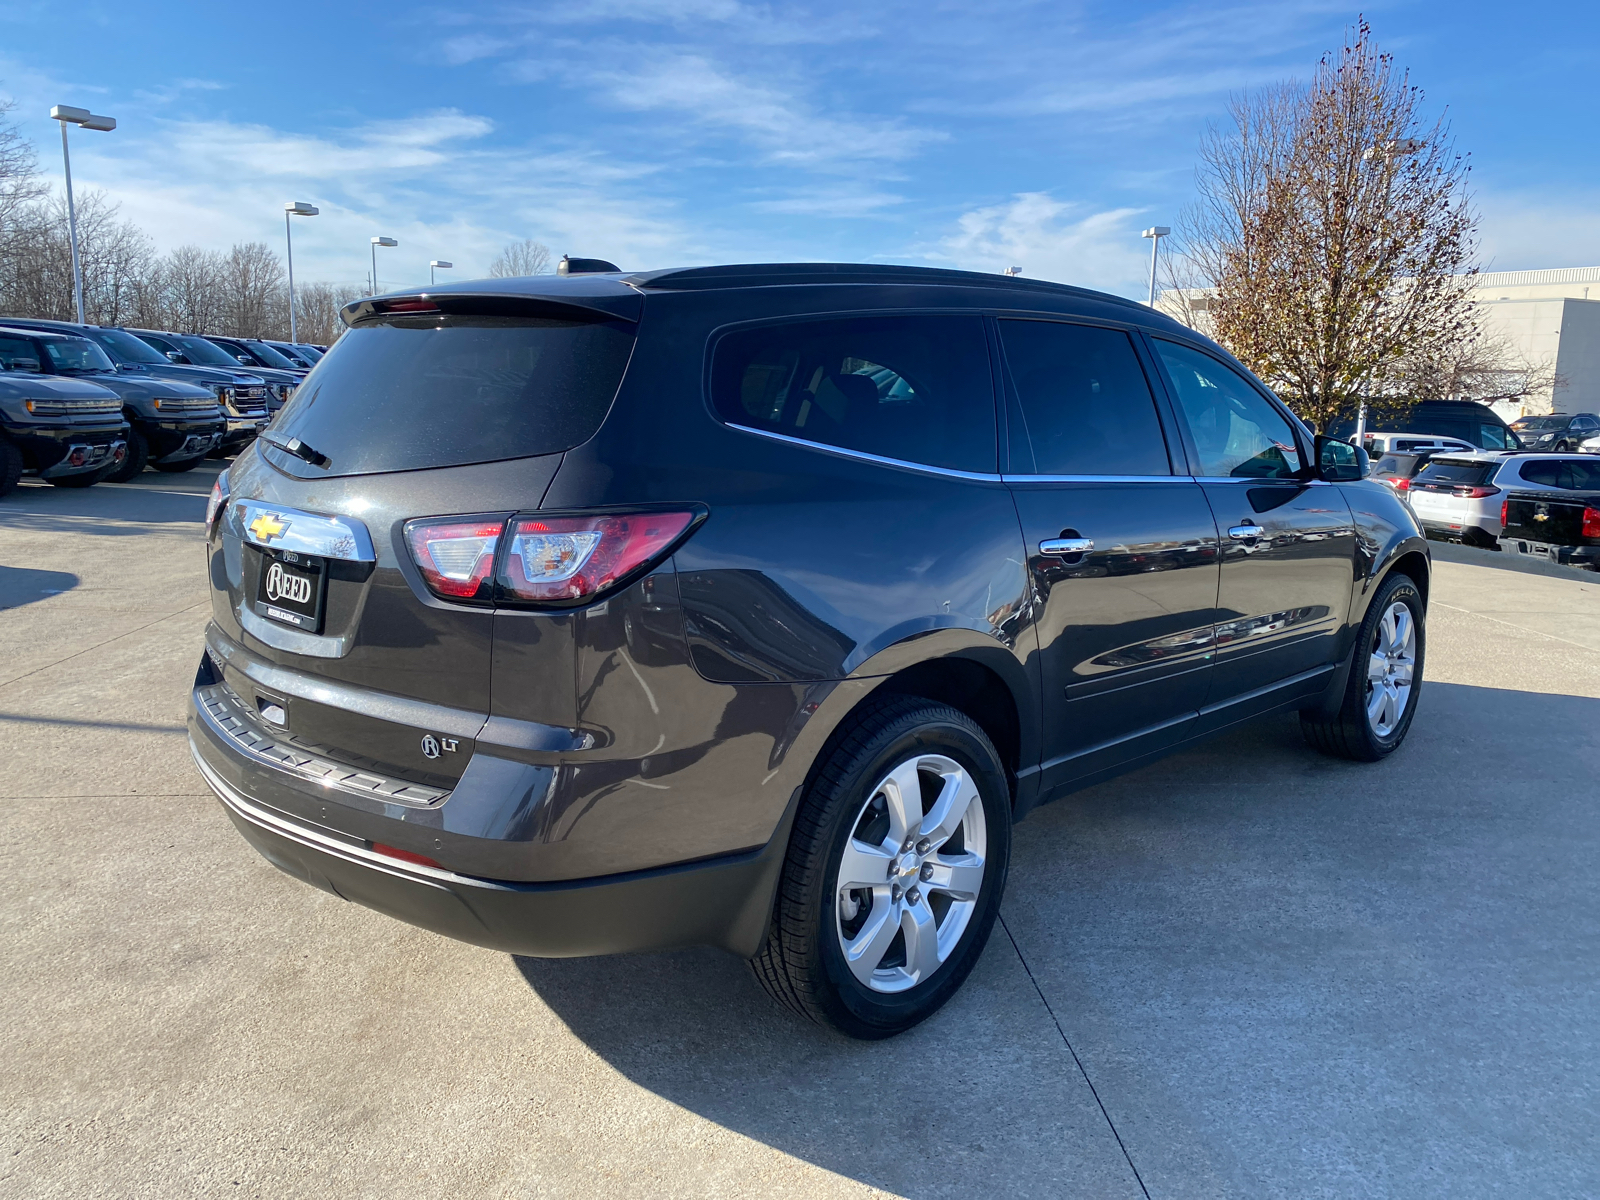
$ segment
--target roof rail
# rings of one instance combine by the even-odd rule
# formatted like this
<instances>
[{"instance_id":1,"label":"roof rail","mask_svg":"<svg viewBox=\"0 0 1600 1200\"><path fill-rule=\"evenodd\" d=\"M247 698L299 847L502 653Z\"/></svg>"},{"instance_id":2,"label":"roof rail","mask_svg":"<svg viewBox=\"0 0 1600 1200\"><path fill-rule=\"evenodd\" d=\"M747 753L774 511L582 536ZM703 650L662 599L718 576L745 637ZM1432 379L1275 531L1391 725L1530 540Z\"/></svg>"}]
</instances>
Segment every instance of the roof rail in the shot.
<instances>
[{"instance_id":1,"label":"roof rail","mask_svg":"<svg viewBox=\"0 0 1600 1200\"><path fill-rule=\"evenodd\" d=\"M766 286L782 284L814 284L939 283L1046 292L1112 302L1143 309L1143 305L1129 299L1081 287L1025 277L927 267L886 264L818 263L778 263L774 264L737 264L638 272L625 276L623 281L645 289L709 289Z\"/></svg>"}]
</instances>

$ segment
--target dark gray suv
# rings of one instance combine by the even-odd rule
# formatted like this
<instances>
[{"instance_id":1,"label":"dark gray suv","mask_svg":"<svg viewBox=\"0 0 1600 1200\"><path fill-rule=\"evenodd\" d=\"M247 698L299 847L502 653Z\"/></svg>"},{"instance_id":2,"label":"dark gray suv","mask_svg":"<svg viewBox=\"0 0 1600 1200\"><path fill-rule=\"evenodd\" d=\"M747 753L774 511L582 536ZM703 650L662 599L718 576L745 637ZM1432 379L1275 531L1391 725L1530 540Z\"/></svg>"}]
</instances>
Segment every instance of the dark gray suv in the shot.
<instances>
[{"instance_id":1,"label":"dark gray suv","mask_svg":"<svg viewBox=\"0 0 1600 1200\"><path fill-rule=\"evenodd\" d=\"M987 940L1005 884L1013 825L1039 804L1259 715L1293 709L1320 750L1371 762L1402 743L1415 711L1423 664L1429 548L1404 503L1366 475L1363 452L1309 432L1223 350L1145 307L1102 294L1024 279L897 267L799 264L493 280L356 301L343 312L349 328L262 437L219 480L207 521L213 616L193 693L192 746L199 768L246 839L279 868L348 899L472 943L521 954L564 957L710 943L750 958L768 991L795 1010L858 1037L887 1037L926 1017L958 988Z\"/></svg>"}]
</instances>

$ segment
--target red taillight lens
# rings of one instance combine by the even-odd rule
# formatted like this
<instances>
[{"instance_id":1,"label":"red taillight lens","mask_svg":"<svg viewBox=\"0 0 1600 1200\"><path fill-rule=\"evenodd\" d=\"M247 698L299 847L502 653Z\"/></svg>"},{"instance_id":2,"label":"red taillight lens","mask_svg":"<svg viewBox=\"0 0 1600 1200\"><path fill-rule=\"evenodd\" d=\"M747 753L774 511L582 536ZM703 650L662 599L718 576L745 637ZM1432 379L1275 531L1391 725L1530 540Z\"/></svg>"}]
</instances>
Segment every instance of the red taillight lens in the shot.
<instances>
[{"instance_id":1,"label":"red taillight lens","mask_svg":"<svg viewBox=\"0 0 1600 1200\"><path fill-rule=\"evenodd\" d=\"M430 591L444 599L489 600L491 593L491 579L496 548L504 525L502 521L421 520L408 522L405 528L405 538L413 559Z\"/></svg>"},{"instance_id":2,"label":"red taillight lens","mask_svg":"<svg viewBox=\"0 0 1600 1200\"><path fill-rule=\"evenodd\" d=\"M1600 509L1590 506L1586 506L1583 513L1581 533L1585 539L1600 539Z\"/></svg>"},{"instance_id":3,"label":"red taillight lens","mask_svg":"<svg viewBox=\"0 0 1600 1200\"><path fill-rule=\"evenodd\" d=\"M679 511L585 516L538 516L513 519L508 530L509 542L499 584L505 599L568 605L582 602L657 560L694 522L696 513Z\"/></svg>"},{"instance_id":4,"label":"red taillight lens","mask_svg":"<svg viewBox=\"0 0 1600 1200\"><path fill-rule=\"evenodd\" d=\"M1502 527L1508 525L1508 517L1509 501L1503 501L1500 518Z\"/></svg>"},{"instance_id":5,"label":"red taillight lens","mask_svg":"<svg viewBox=\"0 0 1600 1200\"><path fill-rule=\"evenodd\" d=\"M1452 488L1452 496L1460 498L1485 498L1499 493L1500 489L1489 486L1463 486Z\"/></svg>"},{"instance_id":6,"label":"red taillight lens","mask_svg":"<svg viewBox=\"0 0 1600 1200\"><path fill-rule=\"evenodd\" d=\"M1399 492L1409 492L1411 479L1402 477L1386 477L1386 481Z\"/></svg>"},{"instance_id":7,"label":"red taillight lens","mask_svg":"<svg viewBox=\"0 0 1600 1200\"><path fill-rule=\"evenodd\" d=\"M438 869L442 869L441 864L432 858L385 844L373 842L370 847L379 854L405 862Z\"/></svg>"}]
</instances>

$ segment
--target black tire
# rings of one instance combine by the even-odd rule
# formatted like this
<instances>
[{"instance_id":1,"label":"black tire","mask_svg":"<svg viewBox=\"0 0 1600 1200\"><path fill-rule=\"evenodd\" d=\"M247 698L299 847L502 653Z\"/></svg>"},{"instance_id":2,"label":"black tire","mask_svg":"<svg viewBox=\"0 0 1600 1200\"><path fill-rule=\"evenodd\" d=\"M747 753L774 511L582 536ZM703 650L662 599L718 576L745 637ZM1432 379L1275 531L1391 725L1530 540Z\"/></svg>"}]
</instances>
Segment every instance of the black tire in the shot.
<instances>
[{"instance_id":1,"label":"black tire","mask_svg":"<svg viewBox=\"0 0 1600 1200\"><path fill-rule=\"evenodd\" d=\"M1359 631L1345 693L1338 712L1328 719L1313 710L1301 712L1302 731L1309 745L1329 755L1357 761L1375 762L1391 754L1404 741L1414 716L1423 683L1426 639L1426 611L1418 587L1409 576L1393 573L1380 584ZM1367 712L1372 688L1368 667L1379 641L1384 614L1397 603L1407 606L1414 626L1415 647L1412 659L1411 684L1398 720L1386 733L1376 730Z\"/></svg>"},{"instance_id":2,"label":"black tire","mask_svg":"<svg viewBox=\"0 0 1600 1200\"><path fill-rule=\"evenodd\" d=\"M1568 443L1564 441L1557 443L1553 449L1557 453L1568 453L1570 448Z\"/></svg>"},{"instance_id":3,"label":"black tire","mask_svg":"<svg viewBox=\"0 0 1600 1200\"><path fill-rule=\"evenodd\" d=\"M0 437L0 498L9 495L17 488L24 469L24 462L21 452L4 437Z\"/></svg>"},{"instance_id":4,"label":"black tire","mask_svg":"<svg viewBox=\"0 0 1600 1200\"><path fill-rule=\"evenodd\" d=\"M119 483L127 482L135 478L143 472L149 460L149 445L147 440L135 430L130 430L127 440L127 448L123 462L101 477L103 481Z\"/></svg>"},{"instance_id":5,"label":"black tire","mask_svg":"<svg viewBox=\"0 0 1600 1200\"><path fill-rule=\"evenodd\" d=\"M776 1000L799 1014L856 1039L880 1039L903 1032L933 1014L957 991L984 949L997 914L1009 864L1011 829L1010 791L1003 763L990 740L976 723L956 709L915 697L888 696L870 701L836 734L814 771L797 813L766 943L751 962L758 981ZM955 945L927 979L896 993L873 990L852 974L841 945L840 898L834 888L845 845L868 817L875 789L890 770L919 755L936 755L955 761L979 791L985 830L984 871L967 923ZM934 904L934 883L919 902L943 922ZM909 903L917 902L914 883L905 893Z\"/></svg>"},{"instance_id":6,"label":"black tire","mask_svg":"<svg viewBox=\"0 0 1600 1200\"><path fill-rule=\"evenodd\" d=\"M148 464L155 470L164 473L180 473L189 471L193 469L205 460L205 455L175 462L156 462Z\"/></svg>"}]
</instances>

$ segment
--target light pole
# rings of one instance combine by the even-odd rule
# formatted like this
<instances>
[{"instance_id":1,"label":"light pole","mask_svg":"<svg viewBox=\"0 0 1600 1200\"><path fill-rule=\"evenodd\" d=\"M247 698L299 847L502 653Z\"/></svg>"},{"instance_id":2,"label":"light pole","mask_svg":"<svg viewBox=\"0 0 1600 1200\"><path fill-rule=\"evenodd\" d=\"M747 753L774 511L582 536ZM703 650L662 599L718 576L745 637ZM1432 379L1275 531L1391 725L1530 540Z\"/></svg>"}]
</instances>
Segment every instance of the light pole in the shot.
<instances>
[{"instance_id":1,"label":"light pole","mask_svg":"<svg viewBox=\"0 0 1600 1200\"><path fill-rule=\"evenodd\" d=\"M430 263L430 288L435 284L434 273L436 269L453 269L453 262L442 260L432 260Z\"/></svg>"},{"instance_id":2,"label":"light pole","mask_svg":"<svg viewBox=\"0 0 1600 1200\"><path fill-rule=\"evenodd\" d=\"M1154 307L1156 295L1156 283L1159 242L1161 238L1168 236L1171 232L1170 227L1156 226L1142 231L1141 237L1152 239L1152 255L1149 286L1149 307Z\"/></svg>"},{"instance_id":3,"label":"light pole","mask_svg":"<svg viewBox=\"0 0 1600 1200\"><path fill-rule=\"evenodd\" d=\"M113 131L116 127L116 119L92 114L87 110L70 106L52 106L50 117L60 122L67 199L69 215L69 228L77 323L85 324L80 260L70 168L67 127L70 123L94 131Z\"/></svg>"},{"instance_id":4,"label":"light pole","mask_svg":"<svg viewBox=\"0 0 1600 1200\"><path fill-rule=\"evenodd\" d=\"M380 246L392 248L398 245L397 240L391 237L375 236L370 239L372 262L372 290L371 294L375 295L378 289L378 282L376 272L376 249Z\"/></svg>"},{"instance_id":5,"label":"light pole","mask_svg":"<svg viewBox=\"0 0 1600 1200\"><path fill-rule=\"evenodd\" d=\"M295 314L293 268L292 263L292 239L290 228L292 216L318 216L319 209L305 202L295 201L285 203L285 218L288 283L289 315L291 328L291 343L297 342L297 330Z\"/></svg>"},{"instance_id":6,"label":"light pole","mask_svg":"<svg viewBox=\"0 0 1600 1200\"><path fill-rule=\"evenodd\" d=\"M1384 162L1386 199L1384 214L1386 219L1392 199L1393 167L1394 160L1398 157L1413 155L1425 149L1426 141L1412 138L1400 138L1367 147L1362 154L1364 162L1382 158ZM1358 405L1358 413L1353 444L1359 447L1364 446L1368 406L1364 393Z\"/></svg>"}]
</instances>

